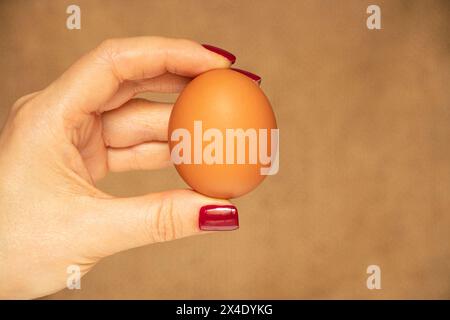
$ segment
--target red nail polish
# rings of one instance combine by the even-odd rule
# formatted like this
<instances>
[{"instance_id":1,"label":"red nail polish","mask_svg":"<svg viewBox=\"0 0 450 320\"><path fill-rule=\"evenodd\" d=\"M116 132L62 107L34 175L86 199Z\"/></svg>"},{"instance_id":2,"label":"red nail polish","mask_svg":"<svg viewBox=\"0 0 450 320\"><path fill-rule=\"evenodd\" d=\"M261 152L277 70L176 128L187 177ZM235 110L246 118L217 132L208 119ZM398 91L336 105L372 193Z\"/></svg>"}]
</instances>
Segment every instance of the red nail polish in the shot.
<instances>
[{"instance_id":1,"label":"red nail polish","mask_svg":"<svg viewBox=\"0 0 450 320\"><path fill-rule=\"evenodd\" d=\"M243 74L247 76L259 84L261 84L261 77L248 71L240 69L234 68L230 68L230 69Z\"/></svg>"},{"instance_id":2,"label":"red nail polish","mask_svg":"<svg viewBox=\"0 0 450 320\"><path fill-rule=\"evenodd\" d=\"M199 214L199 226L200 230L209 231L229 231L234 230L239 228L238 211L236 207L232 205L209 205L201 207Z\"/></svg>"},{"instance_id":3,"label":"red nail polish","mask_svg":"<svg viewBox=\"0 0 450 320\"><path fill-rule=\"evenodd\" d=\"M206 44L202 44L203 47L226 58L227 59L232 63L230 64L234 64L236 60L236 57L231 53L223 49L210 45Z\"/></svg>"}]
</instances>

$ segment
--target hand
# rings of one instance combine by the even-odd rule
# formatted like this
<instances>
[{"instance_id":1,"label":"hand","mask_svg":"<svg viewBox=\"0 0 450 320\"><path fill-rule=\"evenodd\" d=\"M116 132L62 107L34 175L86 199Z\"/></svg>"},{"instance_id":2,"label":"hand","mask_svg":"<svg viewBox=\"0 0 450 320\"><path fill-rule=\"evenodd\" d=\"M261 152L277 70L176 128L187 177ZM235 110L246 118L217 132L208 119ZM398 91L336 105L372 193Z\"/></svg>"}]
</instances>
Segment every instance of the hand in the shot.
<instances>
[{"instance_id":1,"label":"hand","mask_svg":"<svg viewBox=\"0 0 450 320\"><path fill-rule=\"evenodd\" d=\"M230 67L230 61L192 41L151 37L106 40L94 50L81 58L58 79L43 90L20 98L13 107L0 138L0 298L32 298L54 293L66 286L67 268L71 264L80 265L82 274L86 273L102 258L123 250L152 243L170 240L201 233L198 224L200 208L206 205L229 205L228 201L208 198L189 190L177 190L131 198L115 198L97 189L93 184L109 171L161 168L171 164L167 142L167 125L172 105L131 98L142 91L177 92L193 77L210 69Z\"/></svg>"}]
</instances>

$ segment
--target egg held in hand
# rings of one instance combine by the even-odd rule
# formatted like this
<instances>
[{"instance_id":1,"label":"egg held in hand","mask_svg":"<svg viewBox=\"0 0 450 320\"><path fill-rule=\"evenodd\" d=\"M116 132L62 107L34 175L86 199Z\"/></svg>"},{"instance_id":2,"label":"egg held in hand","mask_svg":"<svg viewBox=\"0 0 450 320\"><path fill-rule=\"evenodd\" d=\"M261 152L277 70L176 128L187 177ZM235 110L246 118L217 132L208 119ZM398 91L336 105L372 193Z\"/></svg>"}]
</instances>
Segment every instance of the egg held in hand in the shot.
<instances>
[{"instance_id":1,"label":"egg held in hand","mask_svg":"<svg viewBox=\"0 0 450 320\"><path fill-rule=\"evenodd\" d=\"M228 69L217 69L201 74L190 82L178 97L170 117L168 135L171 158L178 172L185 182L196 191L205 195L218 198L235 198L243 195L254 189L267 175L274 174L278 169L278 131L276 121L270 103L256 82L241 73Z\"/></svg>"}]
</instances>

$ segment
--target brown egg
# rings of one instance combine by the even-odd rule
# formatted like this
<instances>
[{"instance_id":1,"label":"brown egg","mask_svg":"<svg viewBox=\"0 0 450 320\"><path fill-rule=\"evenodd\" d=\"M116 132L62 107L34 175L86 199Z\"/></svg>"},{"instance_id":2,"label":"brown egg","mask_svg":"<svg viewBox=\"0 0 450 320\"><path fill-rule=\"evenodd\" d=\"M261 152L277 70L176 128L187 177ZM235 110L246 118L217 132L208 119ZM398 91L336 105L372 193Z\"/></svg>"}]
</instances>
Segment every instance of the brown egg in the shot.
<instances>
[{"instance_id":1,"label":"brown egg","mask_svg":"<svg viewBox=\"0 0 450 320\"><path fill-rule=\"evenodd\" d=\"M272 172L277 170L274 166L278 139L277 127L275 117L269 102L257 83L241 73L228 69L217 69L202 74L192 80L182 92L175 103L169 122L169 143L172 159L178 172L187 184L198 192L212 197L223 198L234 198L249 192L261 183L265 176L262 172L272 166Z\"/></svg>"}]
</instances>

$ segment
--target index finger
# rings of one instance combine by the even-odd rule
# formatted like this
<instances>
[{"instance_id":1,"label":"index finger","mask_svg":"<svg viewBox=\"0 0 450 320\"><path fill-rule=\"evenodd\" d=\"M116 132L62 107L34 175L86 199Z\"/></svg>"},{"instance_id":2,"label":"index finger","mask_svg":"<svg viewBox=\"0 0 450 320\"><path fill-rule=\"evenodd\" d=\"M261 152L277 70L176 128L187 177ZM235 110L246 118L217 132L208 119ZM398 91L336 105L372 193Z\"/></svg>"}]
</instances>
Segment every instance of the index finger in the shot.
<instances>
[{"instance_id":1,"label":"index finger","mask_svg":"<svg viewBox=\"0 0 450 320\"><path fill-rule=\"evenodd\" d=\"M95 49L84 56L74 64L57 80L45 90L47 95L53 96L61 101L57 105L60 110L71 119L77 119L76 115L85 115L98 111L114 94L118 89L121 83L126 80L135 80L152 78L168 72L182 76L193 77L211 69L230 67L230 61L223 57L206 49L201 45L191 40L154 37L137 37L133 38L114 39L105 41Z\"/></svg>"}]
</instances>

